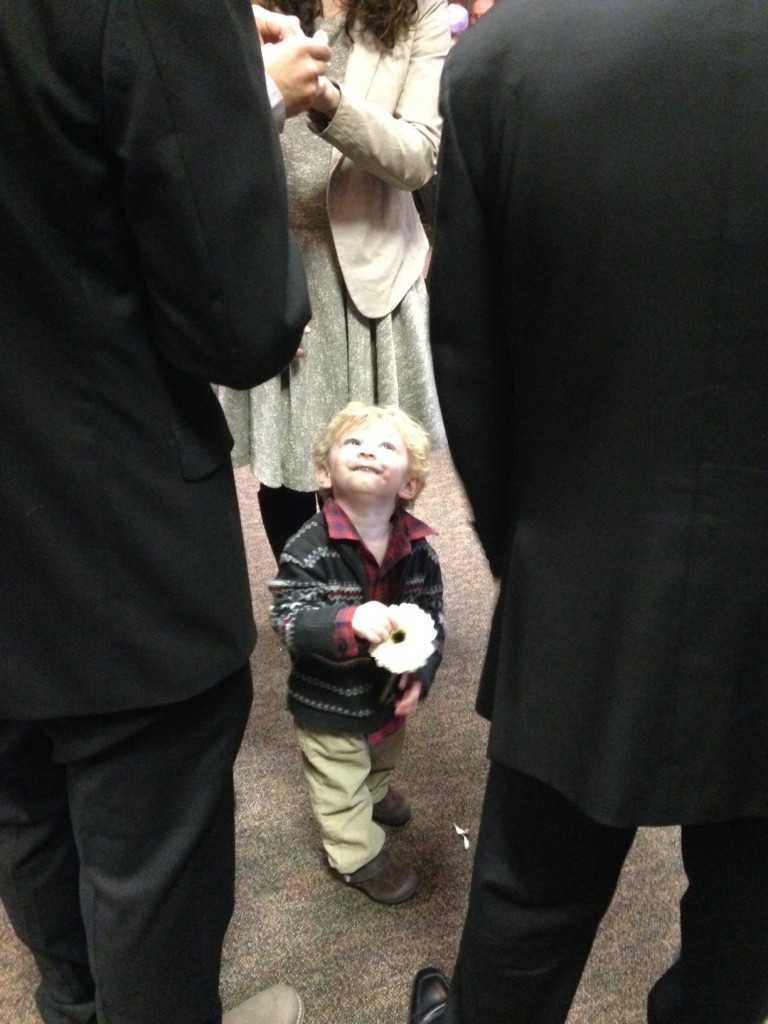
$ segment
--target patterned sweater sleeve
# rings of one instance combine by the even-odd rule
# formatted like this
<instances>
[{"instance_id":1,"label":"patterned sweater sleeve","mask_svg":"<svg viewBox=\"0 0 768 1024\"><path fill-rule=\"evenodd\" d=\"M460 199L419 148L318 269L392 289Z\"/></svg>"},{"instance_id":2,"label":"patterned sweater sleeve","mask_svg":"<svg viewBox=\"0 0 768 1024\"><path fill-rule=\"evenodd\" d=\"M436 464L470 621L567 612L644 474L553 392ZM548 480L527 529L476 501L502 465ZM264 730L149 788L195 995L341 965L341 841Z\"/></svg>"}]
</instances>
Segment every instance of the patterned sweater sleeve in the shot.
<instances>
[{"instance_id":1,"label":"patterned sweater sleeve","mask_svg":"<svg viewBox=\"0 0 768 1024\"><path fill-rule=\"evenodd\" d=\"M445 623L442 576L439 561L433 548L427 544L429 555L420 592L414 603L418 604L423 610L430 614L435 624L437 635L435 642L435 650L426 663L415 674L422 683L424 697L430 689L441 661L445 637Z\"/></svg>"},{"instance_id":2,"label":"patterned sweater sleeve","mask_svg":"<svg viewBox=\"0 0 768 1024\"><path fill-rule=\"evenodd\" d=\"M359 601L360 587L354 583L344 583L328 570L335 560L335 552L325 546L316 547L311 544L313 530L304 535L303 531L286 548L280 558L277 577L269 585L271 597L270 622L278 635L291 653L295 655L310 653L333 659L341 659L334 627L339 609Z\"/></svg>"},{"instance_id":3,"label":"patterned sweater sleeve","mask_svg":"<svg viewBox=\"0 0 768 1024\"><path fill-rule=\"evenodd\" d=\"M425 539L417 542L411 573L404 584L400 600L416 604L430 615L437 631L434 652L423 666L413 674L421 681L424 697L428 693L442 658L442 647L445 637L445 617L443 613L442 594L442 576L436 551Z\"/></svg>"}]
</instances>

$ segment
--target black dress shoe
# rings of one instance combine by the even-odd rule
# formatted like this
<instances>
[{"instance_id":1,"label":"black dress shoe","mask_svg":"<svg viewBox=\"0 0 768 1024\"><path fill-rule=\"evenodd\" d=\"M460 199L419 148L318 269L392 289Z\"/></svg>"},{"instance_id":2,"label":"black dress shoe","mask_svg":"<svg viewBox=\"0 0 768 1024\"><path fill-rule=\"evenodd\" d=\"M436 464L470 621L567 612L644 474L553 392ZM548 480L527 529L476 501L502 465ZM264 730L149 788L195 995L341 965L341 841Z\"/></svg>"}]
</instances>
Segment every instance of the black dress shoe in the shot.
<instances>
[{"instance_id":1,"label":"black dress shoe","mask_svg":"<svg viewBox=\"0 0 768 1024\"><path fill-rule=\"evenodd\" d=\"M433 967L426 967L419 970L415 976L412 989L409 1024L438 1024L444 1020L445 1006L448 994L448 982L444 975L437 969Z\"/></svg>"}]
</instances>

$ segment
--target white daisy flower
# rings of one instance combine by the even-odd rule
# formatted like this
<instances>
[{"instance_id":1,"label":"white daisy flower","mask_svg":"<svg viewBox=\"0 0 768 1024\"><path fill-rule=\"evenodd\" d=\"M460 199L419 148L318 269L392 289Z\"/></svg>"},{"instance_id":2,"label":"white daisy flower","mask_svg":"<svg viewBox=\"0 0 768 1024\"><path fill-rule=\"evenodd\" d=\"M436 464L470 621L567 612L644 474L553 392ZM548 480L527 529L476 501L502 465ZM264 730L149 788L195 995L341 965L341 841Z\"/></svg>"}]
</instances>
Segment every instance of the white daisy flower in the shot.
<instances>
[{"instance_id":1,"label":"white daisy flower","mask_svg":"<svg viewBox=\"0 0 768 1024\"><path fill-rule=\"evenodd\" d=\"M432 617L419 606L409 603L390 606L390 611L398 625L386 640L370 648L370 653L379 666L398 676L406 672L413 672L424 665L434 651L434 643L437 633Z\"/></svg>"}]
</instances>

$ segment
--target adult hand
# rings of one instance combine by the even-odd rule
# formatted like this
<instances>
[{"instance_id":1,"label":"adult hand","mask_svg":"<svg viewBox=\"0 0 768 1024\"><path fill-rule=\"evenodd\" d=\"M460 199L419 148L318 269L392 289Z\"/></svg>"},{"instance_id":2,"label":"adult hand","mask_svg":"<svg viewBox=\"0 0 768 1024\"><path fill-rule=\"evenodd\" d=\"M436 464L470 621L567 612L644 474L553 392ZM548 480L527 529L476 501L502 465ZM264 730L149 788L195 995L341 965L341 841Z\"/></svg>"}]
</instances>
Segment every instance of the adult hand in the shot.
<instances>
[{"instance_id":1,"label":"adult hand","mask_svg":"<svg viewBox=\"0 0 768 1024\"><path fill-rule=\"evenodd\" d=\"M319 88L319 78L324 75L332 52L326 44L301 35L288 37L277 43L266 43L262 49L265 68L282 95L288 118L310 108Z\"/></svg>"},{"instance_id":2,"label":"adult hand","mask_svg":"<svg viewBox=\"0 0 768 1024\"><path fill-rule=\"evenodd\" d=\"M388 638L397 625L387 606L380 602L370 601L356 607L352 617L351 625L355 635L371 644L381 643Z\"/></svg>"},{"instance_id":3,"label":"adult hand","mask_svg":"<svg viewBox=\"0 0 768 1024\"><path fill-rule=\"evenodd\" d=\"M323 114L331 120L340 103L341 95L339 87L323 75L319 81L319 86L311 105L313 109Z\"/></svg>"},{"instance_id":4,"label":"adult hand","mask_svg":"<svg viewBox=\"0 0 768 1024\"><path fill-rule=\"evenodd\" d=\"M285 39L304 36L298 17L270 11L263 8L256 4L252 4L252 9L261 43L278 43Z\"/></svg>"}]
</instances>

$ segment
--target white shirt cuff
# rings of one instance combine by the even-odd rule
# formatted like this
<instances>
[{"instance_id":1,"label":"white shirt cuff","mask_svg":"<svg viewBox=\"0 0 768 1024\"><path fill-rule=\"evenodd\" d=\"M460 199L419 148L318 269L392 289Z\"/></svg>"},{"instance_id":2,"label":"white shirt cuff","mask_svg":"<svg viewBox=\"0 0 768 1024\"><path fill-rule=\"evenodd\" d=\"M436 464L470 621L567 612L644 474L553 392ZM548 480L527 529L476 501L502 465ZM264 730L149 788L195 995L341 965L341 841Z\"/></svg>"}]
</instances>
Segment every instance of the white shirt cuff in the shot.
<instances>
[{"instance_id":1,"label":"white shirt cuff","mask_svg":"<svg viewBox=\"0 0 768 1024\"><path fill-rule=\"evenodd\" d=\"M281 133L284 127L286 116L285 103L282 95L279 89L269 74L265 70L265 79L274 123L278 133Z\"/></svg>"}]
</instances>

